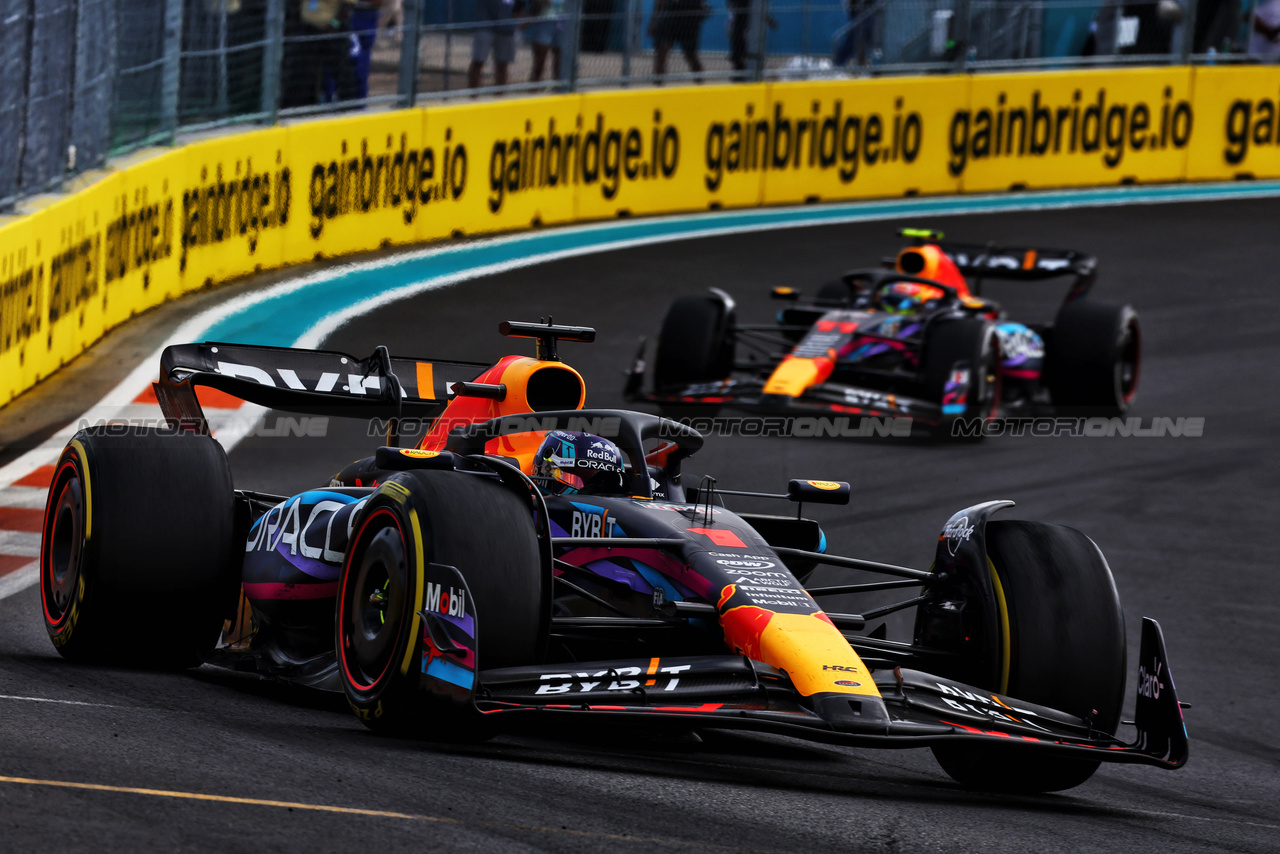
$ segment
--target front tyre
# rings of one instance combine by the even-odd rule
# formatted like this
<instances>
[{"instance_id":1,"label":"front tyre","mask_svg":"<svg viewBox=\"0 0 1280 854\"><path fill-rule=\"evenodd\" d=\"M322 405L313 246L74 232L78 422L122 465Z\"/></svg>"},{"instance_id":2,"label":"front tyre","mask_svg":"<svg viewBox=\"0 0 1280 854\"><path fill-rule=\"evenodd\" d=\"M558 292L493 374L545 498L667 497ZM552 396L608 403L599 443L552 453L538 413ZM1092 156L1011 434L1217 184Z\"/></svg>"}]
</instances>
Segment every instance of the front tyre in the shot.
<instances>
[{"instance_id":1,"label":"front tyre","mask_svg":"<svg viewBox=\"0 0 1280 854\"><path fill-rule=\"evenodd\" d=\"M654 381L656 389L722 380L729 377L733 366L734 350L732 336L734 317L723 301L712 296L699 296L678 297L671 305L665 317L659 334L654 367Z\"/></svg>"},{"instance_id":2,"label":"front tyre","mask_svg":"<svg viewBox=\"0 0 1280 854\"><path fill-rule=\"evenodd\" d=\"M1124 695L1126 648L1123 616L1111 571L1097 546L1081 532L1063 526L1023 521L993 521L986 525L985 534L992 578L1001 608L1000 683L983 687L1090 720L1095 731L1114 734L1118 727ZM1065 790L1085 782L1101 764L1096 760L1049 756L1013 744L941 744L932 750L945 771L964 786L982 790L1031 793Z\"/></svg>"},{"instance_id":3,"label":"front tyre","mask_svg":"<svg viewBox=\"0 0 1280 854\"><path fill-rule=\"evenodd\" d=\"M486 668L534 664L546 641L540 611L544 582L535 527L527 501L499 482L484 475L448 471L418 470L393 474L373 496L357 522L340 579L335 641L340 676L349 704L369 729L389 735L474 739L482 727L470 710L429 695L421 686L423 639L424 576L429 562L457 567L471 592L478 623L476 659Z\"/></svg>"}]
</instances>

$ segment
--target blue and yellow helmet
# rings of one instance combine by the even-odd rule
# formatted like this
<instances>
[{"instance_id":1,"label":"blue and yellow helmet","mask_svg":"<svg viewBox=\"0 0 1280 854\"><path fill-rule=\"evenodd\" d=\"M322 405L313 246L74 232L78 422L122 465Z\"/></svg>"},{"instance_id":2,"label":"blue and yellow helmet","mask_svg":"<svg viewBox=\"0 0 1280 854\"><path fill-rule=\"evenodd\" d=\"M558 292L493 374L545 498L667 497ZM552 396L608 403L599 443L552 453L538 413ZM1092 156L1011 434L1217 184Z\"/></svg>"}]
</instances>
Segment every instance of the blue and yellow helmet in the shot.
<instances>
[{"instance_id":1,"label":"blue and yellow helmet","mask_svg":"<svg viewBox=\"0 0 1280 854\"><path fill-rule=\"evenodd\" d=\"M877 295L877 301L880 309L885 312L899 314L912 314L921 313L929 302L942 298L947 293L940 288L925 284L913 282L895 282L880 289Z\"/></svg>"}]
</instances>

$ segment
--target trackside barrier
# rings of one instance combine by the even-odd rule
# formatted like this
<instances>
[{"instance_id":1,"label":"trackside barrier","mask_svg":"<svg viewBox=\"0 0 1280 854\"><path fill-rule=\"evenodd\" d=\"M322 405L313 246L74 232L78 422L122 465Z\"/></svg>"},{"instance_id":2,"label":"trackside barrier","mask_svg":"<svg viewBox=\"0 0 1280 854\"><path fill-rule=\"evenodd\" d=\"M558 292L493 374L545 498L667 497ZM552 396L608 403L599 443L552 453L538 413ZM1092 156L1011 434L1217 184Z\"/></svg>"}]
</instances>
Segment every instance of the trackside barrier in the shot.
<instances>
[{"instance_id":1,"label":"trackside barrier","mask_svg":"<svg viewBox=\"0 0 1280 854\"><path fill-rule=\"evenodd\" d=\"M84 351L108 329L167 299L260 270L399 244L622 216L883 197L1138 183L1280 177L1280 68L1172 68L693 87L581 94L417 109L306 122L205 141L120 163L101 180L19 217L0 221L0 406Z\"/></svg>"}]
</instances>

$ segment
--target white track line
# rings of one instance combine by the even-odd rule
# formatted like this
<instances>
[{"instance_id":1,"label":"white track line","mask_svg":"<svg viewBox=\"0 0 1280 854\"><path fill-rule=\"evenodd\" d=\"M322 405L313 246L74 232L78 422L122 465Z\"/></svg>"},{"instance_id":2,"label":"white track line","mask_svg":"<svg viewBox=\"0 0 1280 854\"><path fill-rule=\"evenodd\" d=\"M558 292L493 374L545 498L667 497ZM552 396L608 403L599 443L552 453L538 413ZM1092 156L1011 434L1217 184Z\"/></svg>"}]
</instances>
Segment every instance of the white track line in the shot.
<instances>
[{"instance_id":1,"label":"white track line","mask_svg":"<svg viewBox=\"0 0 1280 854\"><path fill-rule=\"evenodd\" d=\"M22 701L66 705L105 708L117 708L117 706L106 704L67 700L11 695L0 695L0 700Z\"/></svg>"}]
</instances>

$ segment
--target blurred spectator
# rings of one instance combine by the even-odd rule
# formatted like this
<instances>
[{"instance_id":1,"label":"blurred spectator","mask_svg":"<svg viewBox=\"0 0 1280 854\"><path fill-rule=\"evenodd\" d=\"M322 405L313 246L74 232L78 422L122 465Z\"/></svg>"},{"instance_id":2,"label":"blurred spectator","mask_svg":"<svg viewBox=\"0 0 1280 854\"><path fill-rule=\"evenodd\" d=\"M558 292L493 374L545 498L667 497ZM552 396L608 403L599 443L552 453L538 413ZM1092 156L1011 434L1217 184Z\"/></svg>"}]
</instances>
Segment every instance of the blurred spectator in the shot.
<instances>
[{"instance_id":1,"label":"blurred spectator","mask_svg":"<svg viewBox=\"0 0 1280 854\"><path fill-rule=\"evenodd\" d=\"M530 79L534 82L542 81L548 54L552 57L552 79L559 78L562 50L563 18L564 0L532 0L529 10L529 15L533 22L526 29L526 36L532 47L533 59Z\"/></svg>"},{"instance_id":2,"label":"blurred spectator","mask_svg":"<svg viewBox=\"0 0 1280 854\"><path fill-rule=\"evenodd\" d=\"M1196 8L1195 25L1193 37L1192 52L1196 54L1205 54L1211 49L1226 53L1239 49L1239 33L1242 19L1241 0L1199 0Z\"/></svg>"},{"instance_id":3,"label":"blurred spectator","mask_svg":"<svg viewBox=\"0 0 1280 854\"><path fill-rule=\"evenodd\" d=\"M735 79L746 80L749 61L754 52L748 44L751 28L751 16L753 0L726 0L729 17L727 23L727 32L730 48L730 62L735 71ZM779 24L772 14L766 14L765 21L770 30L776 30Z\"/></svg>"},{"instance_id":4,"label":"blurred spectator","mask_svg":"<svg viewBox=\"0 0 1280 854\"><path fill-rule=\"evenodd\" d=\"M702 0L656 0L648 31L655 44L654 75L659 76L665 75L668 55L673 44L678 44L692 72L699 73L704 70L697 52L701 29L708 12Z\"/></svg>"},{"instance_id":5,"label":"blurred spectator","mask_svg":"<svg viewBox=\"0 0 1280 854\"><path fill-rule=\"evenodd\" d=\"M592 53L603 53L609 50L609 42L610 26L617 13L618 0L581 0L580 7L581 13L579 46L581 51Z\"/></svg>"},{"instance_id":6,"label":"blurred spectator","mask_svg":"<svg viewBox=\"0 0 1280 854\"><path fill-rule=\"evenodd\" d=\"M846 0L845 4L849 19L849 23L844 30L844 35L837 47L833 59L835 65L844 66L852 60L859 66L865 66L874 46L876 0Z\"/></svg>"},{"instance_id":7,"label":"blurred spectator","mask_svg":"<svg viewBox=\"0 0 1280 854\"><path fill-rule=\"evenodd\" d=\"M368 97L368 85L373 45L376 38L382 0L358 0L353 5L350 17L350 25L357 43L354 57L357 97L363 99Z\"/></svg>"},{"instance_id":8,"label":"blurred spectator","mask_svg":"<svg viewBox=\"0 0 1280 854\"><path fill-rule=\"evenodd\" d=\"M394 43L399 43L402 37L401 30L403 26L403 0L382 0L380 10L378 25L379 30L388 30L388 40Z\"/></svg>"},{"instance_id":9,"label":"blurred spectator","mask_svg":"<svg viewBox=\"0 0 1280 854\"><path fill-rule=\"evenodd\" d=\"M1253 23L1253 31L1250 38L1249 53L1256 56L1273 57L1280 55L1280 0L1265 0L1255 8Z\"/></svg>"},{"instance_id":10,"label":"blurred spectator","mask_svg":"<svg viewBox=\"0 0 1280 854\"><path fill-rule=\"evenodd\" d=\"M750 9L752 0L725 0L729 14L728 29L728 37L730 48L730 62L736 73L735 79L744 79L743 72L747 71L749 54L747 40L750 22Z\"/></svg>"},{"instance_id":11,"label":"blurred spectator","mask_svg":"<svg viewBox=\"0 0 1280 854\"><path fill-rule=\"evenodd\" d=\"M480 88L483 67L492 54L494 61L494 83L500 87L508 82L509 67L515 56L515 0L476 0L477 22L473 37L472 60L468 69L469 88Z\"/></svg>"},{"instance_id":12,"label":"blurred spectator","mask_svg":"<svg viewBox=\"0 0 1280 854\"><path fill-rule=\"evenodd\" d=\"M323 78L328 75L333 80L336 100L351 100L357 96L357 84L351 54L350 14L353 0L299 0L297 19L287 18L287 24L292 24L294 38L287 41L285 48L285 84L280 106L287 108L312 105L320 102Z\"/></svg>"}]
</instances>

